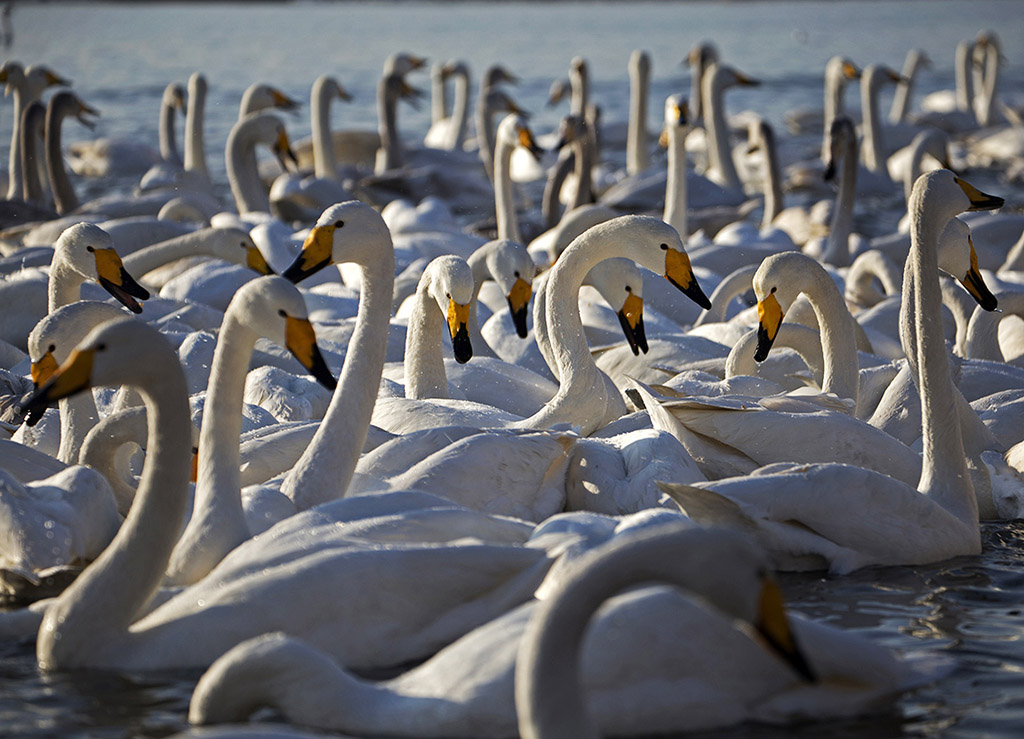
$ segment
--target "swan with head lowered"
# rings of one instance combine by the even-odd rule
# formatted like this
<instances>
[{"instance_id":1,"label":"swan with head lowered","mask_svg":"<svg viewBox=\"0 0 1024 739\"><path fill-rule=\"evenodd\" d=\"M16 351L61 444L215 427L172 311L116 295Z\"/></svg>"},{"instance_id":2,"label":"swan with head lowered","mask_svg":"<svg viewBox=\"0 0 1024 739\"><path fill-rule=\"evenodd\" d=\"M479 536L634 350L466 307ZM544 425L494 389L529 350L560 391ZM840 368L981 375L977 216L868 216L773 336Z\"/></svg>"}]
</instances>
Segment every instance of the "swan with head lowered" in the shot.
<instances>
[{"instance_id":1,"label":"swan with head lowered","mask_svg":"<svg viewBox=\"0 0 1024 739\"><path fill-rule=\"evenodd\" d=\"M978 507L968 467L939 313L941 302L938 280L938 246L940 234L952 217L967 210L1001 207L1003 199L985 195L947 170L938 170L920 177L911 196L912 250L905 268L901 336L914 361L922 404L923 461L917 487L868 469L840 464L774 465L750 476L691 486L664 484L664 488L695 520L735 525L750 529L771 553L776 566L789 569L827 569L840 574L871 565L928 563L980 551Z\"/></svg>"},{"instance_id":2,"label":"swan with head lowered","mask_svg":"<svg viewBox=\"0 0 1024 739\"><path fill-rule=\"evenodd\" d=\"M87 337L70 360L26 403L29 411L94 384L132 384L147 405L148 433L146 462L132 509L113 542L90 568L49 607L39 631L36 654L42 670L91 669L147 670L206 666L238 642L271 631L282 631L308 640L343 664L355 667L385 666L424 657L530 596L551 563L545 551L514 546L472 544L384 546L354 542L339 531L336 519L321 527L304 525L283 531L276 528L237 548L206 578L146 612L145 607L160 585L186 512L191 446L190 423L184 376L169 343L153 329L139 321L119 321L101 326Z\"/></svg>"},{"instance_id":3,"label":"swan with head lowered","mask_svg":"<svg viewBox=\"0 0 1024 739\"><path fill-rule=\"evenodd\" d=\"M898 655L858 636L787 614L776 585L765 573L766 559L747 539L729 531L696 529L664 516L638 530L629 530L626 518L609 542L583 555L545 601L528 603L471 632L418 667L387 681L373 682L353 676L307 644L280 634L269 634L239 645L208 669L193 693L189 714L192 724L212 724L247 720L258 708L270 706L296 724L359 735L415 737L577 737L677 731L722 728L748 720L770 720L774 723L854 715L907 688L944 673L948 662L931 663L917 655Z\"/></svg>"}]
</instances>

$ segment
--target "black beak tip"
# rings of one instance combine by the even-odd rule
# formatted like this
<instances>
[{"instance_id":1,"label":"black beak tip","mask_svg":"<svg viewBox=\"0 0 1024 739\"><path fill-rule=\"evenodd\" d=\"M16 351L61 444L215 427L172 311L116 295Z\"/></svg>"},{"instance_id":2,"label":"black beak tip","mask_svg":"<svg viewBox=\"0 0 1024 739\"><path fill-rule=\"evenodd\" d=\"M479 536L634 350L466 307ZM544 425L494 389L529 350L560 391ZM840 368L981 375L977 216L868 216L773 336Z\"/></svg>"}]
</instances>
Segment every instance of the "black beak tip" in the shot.
<instances>
[{"instance_id":1,"label":"black beak tip","mask_svg":"<svg viewBox=\"0 0 1024 739\"><path fill-rule=\"evenodd\" d=\"M513 310L510 305L510 311L514 327L519 338L524 339L528 337L527 314L527 309L525 305L520 310Z\"/></svg>"},{"instance_id":2,"label":"black beak tip","mask_svg":"<svg viewBox=\"0 0 1024 739\"><path fill-rule=\"evenodd\" d=\"M456 360L459 364L465 364L471 359L473 355L471 343L467 327L463 324L452 338L453 353Z\"/></svg>"}]
</instances>

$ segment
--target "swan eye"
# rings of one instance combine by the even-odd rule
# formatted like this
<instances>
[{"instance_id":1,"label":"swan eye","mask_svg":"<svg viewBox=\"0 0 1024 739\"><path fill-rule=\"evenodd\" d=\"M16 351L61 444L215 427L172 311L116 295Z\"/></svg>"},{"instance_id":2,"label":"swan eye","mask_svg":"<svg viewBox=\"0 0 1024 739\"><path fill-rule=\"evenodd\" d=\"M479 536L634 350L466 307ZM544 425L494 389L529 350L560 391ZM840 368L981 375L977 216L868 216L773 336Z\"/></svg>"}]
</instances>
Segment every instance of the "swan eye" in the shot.
<instances>
[{"instance_id":1,"label":"swan eye","mask_svg":"<svg viewBox=\"0 0 1024 739\"><path fill-rule=\"evenodd\" d=\"M50 344L48 348L48 352L53 353L56 349L56 348L55 344Z\"/></svg>"},{"instance_id":2,"label":"swan eye","mask_svg":"<svg viewBox=\"0 0 1024 739\"><path fill-rule=\"evenodd\" d=\"M86 247L86 250L91 253L95 252L94 251L94 247L90 245Z\"/></svg>"},{"instance_id":3,"label":"swan eye","mask_svg":"<svg viewBox=\"0 0 1024 739\"><path fill-rule=\"evenodd\" d=\"M664 250L668 250L668 244L664 243L663 242L660 246L661 249Z\"/></svg>"},{"instance_id":4,"label":"swan eye","mask_svg":"<svg viewBox=\"0 0 1024 739\"><path fill-rule=\"evenodd\" d=\"M334 227L337 228L341 228L345 225L343 220L339 220L334 223Z\"/></svg>"},{"instance_id":5,"label":"swan eye","mask_svg":"<svg viewBox=\"0 0 1024 739\"><path fill-rule=\"evenodd\" d=\"M771 294L773 294L776 292L777 288L778 287L773 286L770 291Z\"/></svg>"},{"instance_id":6,"label":"swan eye","mask_svg":"<svg viewBox=\"0 0 1024 739\"><path fill-rule=\"evenodd\" d=\"M446 293L446 298L450 300L451 298L451 297L450 293Z\"/></svg>"},{"instance_id":7,"label":"swan eye","mask_svg":"<svg viewBox=\"0 0 1024 739\"><path fill-rule=\"evenodd\" d=\"M98 351L105 351L107 347L106 343L102 343L98 345L97 344L96 349Z\"/></svg>"},{"instance_id":8,"label":"swan eye","mask_svg":"<svg viewBox=\"0 0 1024 739\"><path fill-rule=\"evenodd\" d=\"M287 317L287 315L284 309L279 309L277 314L281 317Z\"/></svg>"},{"instance_id":9,"label":"swan eye","mask_svg":"<svg viewBox=\"0 0 1024 739\"><path fill-rule=\"evenodd\" d=\"M514 275L516 278L520 278L520 273L517 269L514 273Z\"/></svg>"},{"instance_id":10,"label":"swan eye","mask_svg":"<svg viewBox=\"0 0 1024 739\"><path fill-rule=\"evenodd\" d=\"M248 249L248 245L244 242L240 242L240 247L244 249Z\"/></svg>"},{"instance_id":11,"label":"swan eye","mask_svg":"<svg viewBox=\"0 0 1024 739\"><path fill-rule=\"evenodd\" d=\"M626 285L625 287L625 291L628 293L632 293L632 288L630 285Z\"/></svg>"}]
</instances>

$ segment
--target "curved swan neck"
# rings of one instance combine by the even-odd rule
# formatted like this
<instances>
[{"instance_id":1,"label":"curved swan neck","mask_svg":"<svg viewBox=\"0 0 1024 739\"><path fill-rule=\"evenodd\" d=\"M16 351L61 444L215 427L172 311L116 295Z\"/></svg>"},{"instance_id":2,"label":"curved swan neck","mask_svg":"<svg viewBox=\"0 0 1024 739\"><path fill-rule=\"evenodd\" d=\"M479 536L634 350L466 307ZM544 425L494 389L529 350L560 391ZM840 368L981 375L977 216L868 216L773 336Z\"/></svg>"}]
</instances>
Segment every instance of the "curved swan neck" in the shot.
<instances>
[{"instance_id":1,"label":"curved swan neck","mask_svg":"<svg viewBox=\"0 0 1024 739\"><path fill-rule=\"evenodd\" d=\"M259 175L254 140L249 125L255 118L249 118L236 123L229 134L226 147L226 165L229 181L238 212L242 214L253 212L269 212L270 208L269 195L262 185Z\"/></svg>"},{"instance_id":2,"label":"curved swan neck","mask_svg":"<svg viewBox=\"0 0 1024 739\"><path fill-rule=\"evenodd\" d=\"M516 215L514 192L510 172L511 158L515 145L502 139L497 145L494 156L494 170L493 177L494 181L497 227L497 239L507 239L521 243L522 239Z\"/></svg>"},{"instance_id":3,"label":"curved swan neck","mask_svg":"<svg viewBox=\"0 0 1024 739\"><path fill-rule=\"evenodd\" d=\"M445 143L445 149L461 151L463 147L469 112L469 95L470 81L468 72L465 68L461 68L454 73L453 94L454 92L452 112Z\"/></svg>"},{"instance_id":4,"label":"curved swan neck","mask_svg":"<svg viewBox=\"0 0 1024 739\"><path fill-rule=\"evenodd\" d=\"M21 153L21 176L23 184L22 196L25 201L44 205L46 199L43 182L45 178L45 151L40 149L45 127L45 107L37 101L33 101L25 108L21 121L21 127L19 132ZM41 168L43 177L39 177Z\"/></svg>"},{"instance_id":5,"label":"curved swan neck","mask_svg":"<svg viewBox=\"0 0 1024 739\"><path fill-rule=\"evenodd\" d=\"M79 300L81 287L86 278L76 271L61 258L55 255L50 271L48 286L48 311L52 312L60 307Z\"/></svg>"},{"instance_id":6,"label":"curved swan neck","mask_svg":"<svg viewBox=\"0 0 1024 739\"><path fill-rule=\"evenodd\" d=\"M766 170L766 179L764 189L764 212L762 222L762 228L768 228L783 208L784 199L781 173L774 131L771 126L766 124L761 127L760 135L765 157Z\"/></svg>"},{"instance_id":7,"label":"curved swan neck","mask_svg":"<svg viewBox=\"0 0 1024 739\"><path fill-rule=\"evenodd\" d=\"M824 363L821 336L817 330L800 324L783 322L779 327L773 346L792 348L807 365L819 386L824 386ZM757 363L754 357L757 344L757 330L753 329L739 339L730 351L725 363L725 379L742 375L758 376Z\"/></svg>"},{"instance_id":8,"label":"curved swan neck","mask_svg":"<svg viewBox=\"0 0 1024 739\"><path fill-rule=\"evenodd\" d=\"M1021 316L1024 312L1024 293L1013 291L1003 291L997 295L1000 311L987 311L976 305L967 326L965 345L967 357L1003 362L1005 359L999 343L998 329L1002 319L1010 315Z\"/></svg>"},{"instance_id":9,"label":"curved swan neck","mask_svg":"<svg viewBox=\"0 0 1024 739\"><path fill-rule=\"evenodd\" d=\"M479 294L485 281L493 278L492 274L488 265L488 258L500 247L500 241L496 240L484 245L474 251L467 260L473 275L474 283L474 289L470 308L468 329L474 357L487 356L493 357L497 356L483 337L479 323L478 310Z\"/></svg>"},{"instance_id":10,"label":"curved swan neck","mask_svg":"<svg viewBox=\"0 0 1024 739\"><path fill-rule=\"evenodd\" d=\"M164 357L148 356L146 384L138 388L147 409L148 422L147 457L133 506L113 541L102 554L59 598L46 614L37 640L37 655L40 667L45 670L86 665L95 668L103 666L101 660L88 658L91 652L105 653L116 638L130 648L132 639L128 629L138 611L152 596L161 583L165 567L186 513L189 466L188 459L190 426L185 377L169 346Z\"/></svg>"},{"instance_id":11,"label":"curved swan neck","mask_svg":"<svg viewBox=\"0 0 1024 739\"><path fill-rule=\"evenodd\" d=\"M631 56L629 65L630 87L630 96L627 141L627 174L635 174L647 168L649 163L647 143L648 89L649 89L650 59L644 52L634 52Z\"/></svg>"},{"instance_id":12,"label":"curved swan neck","mask_svg":"<svg viewBox=\"0 0 1024 739\"><path fill-rule=\"evenodd\" d=\"M203 177L208 182L210 178L207 164L204 137L204 128L205 106L207 87L205 80L201 75L194 74L189 78L188 89L188 99L186 111L186 127L185 138L184 167L186 171L195 172Z\"/></svg>"},{"instance_id":13,"label":"curved swan neck","mask_svg":"<svg viewBox=\"0 0 1024 739\"><path fill-rule=\"evenodd\" d=\"M865 167L875 173L887 175L885 165L887 156L883 140L882 125L878 101L878 92L885 79L886 71L874 65L869 65L863 70L861 85L861 100L863 115L863 144L861 152Z\"/></svg>"},{"instance_id":14,"label":"curved swan neck","mask_svg":"<svg viewBox=\"0 0 1024 739\"><path fill-rule=\"evenodd\" d=\"M161 105L158 132L159 151L162 160L166 162L180 163L181 159L178 150L175 133L175 126L176 110L173 88L176 86L172 83L165 92Z\"/></svg>"},{"instance_id":15,"label":"curved swan neck","mask_svg":"<svg viewBox=\"0 0 1024 739\"><path fill-rule=\"evenodd\" d=\"M847 83L847 79L842 70L843 60L839 58L832 58L826 67L823 108L824 112L823 124L824 128L821 159L827 159L829 152L829 133L833 121L837 117L845 114L845 102L844 95Z\"/></svg>"},{"instance_id":16,"label":"curved swan neck","mask_svg":"<svg viewBox=\"0 0 1024 739\"><path fill-rule=\"evenodd\" d=\"M859 362L857 356L857 341L853 319L835 283L823 268L807 271L806 277L809 281L804 290L817 317L824 361L823 391L834 393L838 396L857 400L859 392Z\"/></svg>"},{"instance_id":17,"label":"curved swan neck","mask_svg":"<svg viewBox=\"0 0 1024 739\"><path fill-rule=\"evenodd\" d=\"M284 481L281 491L292 499L298 508L303 509L344 496L363 447L373 411L385 361L394 281L394 253L390 235L385 232L380 248L370 263L362 265L361 293L355 329L350 339L338 385L324 418L312 441Z\"/></svg>"},{"instance_id":18,"label":"curved swan neck","mask_svg":"<svg viewBox=\"0 0 1024 739\"><path fill-rule=\"evenodd\" d=\"M712 64L704 76L702 98L708 137L709 177L725 187L742 190L742 183L735 168L728 142L728 130L723 101L724 86L721 74L721 67L717 64Z\"/></svg>"},{"instance_id":19,"label":"curved swan neck","mask_svg":"<svg viewBox=\"0 0 1024 739\"><path fill-rule=\"evenodd\" d=\"M334 96L330 78L323 76L315 81L312 89L310 106L311 113L312 141L314 160L314 173L316 177L333 180L337 180L337 167L334 153L330 122L330 111L331 101Z\"/></svg>"},{"instance_id":20,"label":"curved swan neck","mask_svg":"<svg viewBox=\"0 0 1024 739\"><path fill-rule=\"evenodd\" d=\"M923 63L922 51L914 48L908 52L901 73L901 80L897 85L890 109L889 120L893 124L903 122L909 110L914 84L919 66Z\"/></svg>"},{"instance_id":21,"label":"curved swan neck","mask_svg":"<svg viewBox=\"0 0 1024 739\"><path fill-rule=\"evenodd\" d=\"M751 290L753 276L757 269L757 265L752 265L734 271L723 278L721 282L717 285L710 298L711 308L703 312L694 323L694 326L725 321L728 308L733 299Z\"/></svg>"},{"instance_id":22,"label":"curved swan neck","mask_svg":"<svg viewBox=\"0 0 1024 739\"><path fill-rule=\"evenodd\" d=\"M663 220L675 228L685 242L688 235L686 161L685 139L689 129L681 126L671 126L667 128L668 138L667 181Z\"/></svg>"},{"instance_id":23,"label":"curved swan neck","mask_svg":"<svg viewBox=\"0 0 1024 739\"><path fill-rule=\"evenodd\" d=\"M57 458L67 464L76 464L82 444L89 431L98 421L98 412L91 392L84 392L77 395L59 401L60 415L60 441Z\"/></svg>"},{"instance_id":24,"label":"curved swan neck","mask_svg":"<svg viewBox=\"0 0 1024 739\"><path fill-rule=\"evenodd\" d=\"M72 185L66 170L61 149L61 128L66 112L63 105L57 102L68 99L59 94L50 100L47 109L45 123L45 151L46 163L57 212L63 215L77 208L80 203Z\"/></svg>"},{"instance_id":25,"label":"curved swan neck","mask_svg":"<svg viewBox=\"0 0 1024 739\"><path fill-rule=\"evenodd\" d=\"M977 523L978 510L967 466L958 413L941 324L941 294L939 286L937 246L942 229L956 213L942 203L928 198L933 182L922 179L911 196L911 246L904 273L904 288L900 314L901 335L908 357L914 352L922 414L923 459L919 490L935 499L938 504L962 520Z\"/></svg>"},{"instance_id":26,"label":"curved swan neck","mask_svg":"<svg viewBox=\"0 0 1024 739\"><path fill-rule=\"evenodd\" d=\"M851 128L847 135L843 136L840 167L840 181L828 237L822 260L837 267L849 266L851 262L849 243L852 227L858 165L856 136Z\"/></svg>"},{"instance_id":27,"label":"curved swan neck","mask_svg":"<svg viewBox=\"0 0 1024 739\"><path fill-rule=\"evenodd\" d=\"M427 286L422 279L414 296L413 309L409 319L405 345L405 397L417 399L428 398L448 398L449 394L441 344L444 339L444 318L441 314L436 303L427 290Z\"/></svg>"}]
</instances>

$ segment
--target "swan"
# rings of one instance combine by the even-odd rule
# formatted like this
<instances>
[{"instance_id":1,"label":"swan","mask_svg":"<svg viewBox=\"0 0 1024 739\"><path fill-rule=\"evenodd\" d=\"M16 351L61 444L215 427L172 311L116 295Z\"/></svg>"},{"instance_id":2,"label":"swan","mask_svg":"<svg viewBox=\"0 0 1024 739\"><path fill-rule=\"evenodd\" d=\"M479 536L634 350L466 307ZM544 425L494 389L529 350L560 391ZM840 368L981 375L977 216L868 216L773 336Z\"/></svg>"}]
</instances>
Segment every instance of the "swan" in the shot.
<instances>
[{"instance_id":1,"label":"swan","mask_svg":"<svg viewBox=\"0 0 1024 739\"><path fill-rule=\"evenodd\" d=\"M263 336L287 348L318 381L332 391L336 384L316 344L316 338L300 293L285 279L267 275L247 283L235 294L225 314L212 364L199 442L199 464L193 516L172 554L168 568L169 579L176 584L192 584L205 576L232 549L250 535L241 507L239 472L241 463L238 442L241 431L241 410L245 375L257 339Z\"/></svg>"},{"instance_id":2,"label":"swan","mask_svg":"<svg viewBox=\"0 0 1024 739\"><path fill-rule=\"evenodd\" d=\"M888 82L897 83L901 81L900 75L884 65L869 64L864 68L861 79L861 100L863 115L863 144L861 148L861 159L867 170L880 177L888 178L885 165L889 152L884 141L888 129L883 126L879 108L878 95L883 84Z\"/></svg>"},{"instance_id":3,"label":"swan","mask_svg":"<svg viewBox=\"0 0 1024 739\"><path fill-rule=\"evenodd\" d=\"M648 168L649 160L647 122L647 107L651 68L650 56L645 52L635 49L631 54L628 67L630 80L630 98L628 124L626 143L626 170L628 174L634 174ZM609 138L606 131L603 139L607 143Z\"/></svg>"},{"instance_id":4,"label":"swan","mask_svg":"<svg viewBox=\"0 0 1024 739\"><path fill-rule=\"evenodd\" d=\"M785 123L792 134L801 134L817 129L817 124L822 126L823 136L821 154L823 159L828 153L828 132L835 117L845 114L845 91L848 83L861 77L861 70L845 56L837 55L830 58L826 64L824 76L824 107L822 111L803 109L789 111L785 115Z\"/></svg>"},{"instance_id":5,"label":"swan","mask_svg":"<svg viewBox=\"0 0 1024 739\"><path fill-rule=\"evenodd\" d=\"M923 50L914 48L907 53L890 109L889 124L898 124L906 121L911 107L910 101L913 93L913 87L920 67L926 67L931 66L931 61Z\"/></svg>"},{"instance_id":6,"label":"swan","mask_svg":"<svg viewBox=\"0 0 1024 739\"><path fill-rule=\"evenodd\" d=\"M758 86L759 82L728 66L712 63L708 68L702 83L702 103L705 113L705 121L709 115L711 119L707 128L709 165L705 174L708 178L735 193L739 193L738 199L742 197L743 184L737 173L728 139L728 129L723 102L724 89L734 86Z\"/></svg>"},{"instance_id":7,"label":"swan","mask_svg":"<svg viewBox=\"0 0 1024 739\"><path fill-rule=\"evenodd\" d=\"M238 122L253 114L271 108L286 111L296 111L302 104L291 98L279 89L266 83L257 82L248 86L243 93L240 104Z\"/></svg>"},{"instance_id":8,"label":"swan","mask_svg":"<svg viewBox=\"0 0 1024 739\"><path fill-rule=\"evenodd\" d=\"M838 171L839 188L833 209L827 237L809 240L802 248L805 253L836 267L849 267L852 261L851 254L865 250L868 241L857 234L851 234L858 175L857 138L852 121L847 116L840 116L833 119L829 132L830 144L828 162L825 175L827 179L834 179Z\"/></svg>"},{"instance_id":9,"label":"swan","mask_svg":"<svg viewBox=\"0 0 1024 739\"><path fill-rule=\"evenodd\" d=\"M56 209L59 214L64 215L78 208L80 204L63 164L60 133L63 119L73 114L81 124L91 128L94 124L87 116L98 115L98 111L88 106L70 91L60 91L51 98L48 104L45 122L46 138L45 155L48 175L52 190Z\"/></svg>"},{"instance_id":10,"label":"swan","mask_svg":"<svg viewBox=\"0 0 1024 739\"><path fill-rule=\"evenodd\" d=\"M469 94L470 78L468 66L465 62L452 60L442 65L435 65L432 70L431 126L424 139L424 145L431 147L459 151L463 150L469 113ZM446 107L446 84L448 79L454 79L453 89L454 97L450 116Z\"/></svg>"},{"instance_id":11,"label":"swan","mask_svg":"<svg viewBox=\"0 0 1024 739\"><path fill-rule=\"evenodd\" d=\"M966 356L973 359L982 359L1005 362L1004 352L1000 345L1000 322L1009 315L1020 316L1024 313L1024 292L1014 291L1001 291L995 295L999 308L999 312L985 310L980 304L972 314L968 324L965 339ZM1012 363L1019 364L1016 356Z\"/></svg>"},{"instance_id":12,"label":"swan","mask_svg":"<svg viewBox=\"0 0 1024 739\"><path fill-rule=\"evenodd\" d=\"M145 276L164 266L189 257L207 256L244 266L262 275L272 274L272 270L248 233L240 229L209 227L151 245L126 256L123 261L125 268L132 273L139 274L143 282L147 282ZM165 271L162 282L168 278Z\"/></svg>"},{"instance_id":13,"label":"swan","mask_svg":"<svg viewBox=\"0 0 1024 739\"><path fill-rule=\"evenodd\" d=\"M693 530L682 524L660 523L638 531L625 529L600 548L587 551L548 600L526 604L468 634L421 665L395 678L375 683L352 676L310 645L282 634L269 634L239 645L209 668L197 685L188 711L191 723L203 725L245 720L261 706L272 706L289 720L306 726L361 735L433 737L513 737L525 731L524 684L545 680L546 671L523 672L529 662L521 656L543 644L542 660L558 658L564 680L547 687L546 698L564 708L563 695L576 689L579 711L585 706L604 735L725 727L748 719L797 720L803 709L817 717L851 715L870 708L872 702L945 673L948 662L931 663L913 654L899 655L857 636L786 614L775 584L763 574L764 558L748 541L730 532ZM597 606L626 587L645 583L677 586L639 589L612 599L598 612ZM588 736L576 726L563 725L550 736ZM814 672L813 683L800 672Z\"/></svg>"},{"instance_id":14,"label":"swan","mask_svg":"<svg viewBox=\"0 0 1024 739\"><path fill-rule=\"evenodd\" d=\"M974 50L974 41L962 40L956 44L954 55L955 88L930 92L921 101L920 112L912 117L915 121L936 126L947 131L954 131L975 128L978 124L972 108L975 93L971 68Z\"/></svg>"},{"instance_id":15,"label":"swan","mask_svg":"<svg viewBox=\"0 0 1024 739\"><path fill-rule=\"evenodd\" d=\"M152 167L141 177L138 187L140 193L163 189L211 194L212 188L206 158L204 130L205 107L208 87L205 77L198 73L192 73L187 82L187 100L184 141L184 161L179 163L165 156L164 161Z\"/></svg>"},{"instance_id":16,"label":"swan","mask_svg":"<svg viewBox=\"0 0 1024 739\"><path fill-rule=\"evenodd\" d=\"M919 483L914 486L865 468L839 464L783 465L767 468L754 475L695 486L665 485L665 489L690 516L702 522L729 523L753 528L759 541L770 551L776 566L791 569L827 568L834 573L844 573L873 564L919 564L980 552L978 505L971 482L939 318L938 245L940 233L952 217L967 210L1000 207L1002 199L985 195L947 170L936 170L919 178L912 195L912 249L904 274L904 306L901 334L910 356L915 356L922 407L923 460Z\"/></svg>"},{"instance_id":17,"label":"swan","mask_svg":"<svg viewBox=\"0 0 1024 739\"><path fill-rule=\"evenodd\" d=\"M189 420L184 377L169 345L156 331L139 321L122 321L103 325L88 336L76 353L27 403L28 411L95 383L132 383L148 405L149 452L133 507L110 547L47 610L37 638L37 662L44 671L79 669L155 670L182 667L205 667L239 641L270 631L282 630L307 640L352 667L394 664L425 656L530 596L551 563L546 551L515 546L466 544L385 546L355 541L339 534L337 522L274 535L275 529L233 551L209 576L139 617L161 580L186 511L189 465ZM327 603L327 593L374 593L372 615L358 598L343 596ZM128 361L140 352L150 360L144 363Z\"/></svg>"}]
</instances>

